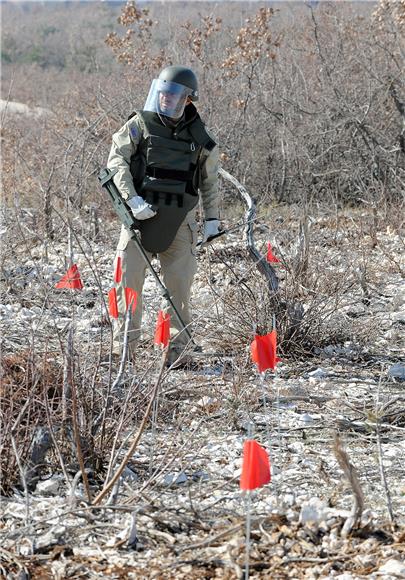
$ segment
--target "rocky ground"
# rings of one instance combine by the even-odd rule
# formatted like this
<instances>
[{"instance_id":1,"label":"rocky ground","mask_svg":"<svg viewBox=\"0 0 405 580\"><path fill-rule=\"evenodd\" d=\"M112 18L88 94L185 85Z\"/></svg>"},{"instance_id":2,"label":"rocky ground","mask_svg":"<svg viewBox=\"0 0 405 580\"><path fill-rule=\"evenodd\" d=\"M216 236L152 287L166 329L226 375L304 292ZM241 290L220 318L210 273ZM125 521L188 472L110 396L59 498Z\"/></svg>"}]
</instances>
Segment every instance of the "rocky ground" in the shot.
<instances>
[{"instance_id":1,"label":"rocky ground","mask_svg":"<svg viewBox=\"0 0 405 580\"><path fill-rule=\"evenodd\" d=\"M261 377L250 360L249 347L255 329L267 331L271 329L272 307L264 280L249 259L237 231L199 254L199 269L193 293L196 338L205 351L199 370L164 371L151 417L116 487L98 502L96 498L134 441L157 378L161 355L151 346L158 296L152 279L145 286L145 341L134 361L127 364L101 428L90 438L91 427L119 370L100 361L109 348L110 332L102 298L111 286L116 223L112 222L101 237L84 225L76 224L75 256L85 288L76 294L57 291L53 286L65 272L64 255L67 244L40 240L32 211L23 210L20 225L22 244L14 244L15 226L11 215L3 220L2 374L3 456L3 494L1 504L1 573L8 578L159 578L163 579L242 578L245 570L245 533L247 502L239 488L243 442L249 432L269 450L273 482L252 493L250 578L338 578L342 580L404 578L405 467L404 342L405 306L403 234L394 217L385 215L377 221L370 212L314 210L310 216L308 269L301 271L299 209L279 207L260 212L254 236L262 253L269 239L282 262L277 266L282 299L302 303L305 314L301 330L283 344L283 326L280 322L280 362L276 370ZM71 328L79 427L92 459L86 490L66 433L59 392L66 380L69 332ZM24 488L19 475L39 428L52 423L54 444L39 472L40 478ZM360 521L349 531L347 525L356 491L344 475L336 449L336 435L356 472L364 504Z\"/></svg>"}]
</instances>

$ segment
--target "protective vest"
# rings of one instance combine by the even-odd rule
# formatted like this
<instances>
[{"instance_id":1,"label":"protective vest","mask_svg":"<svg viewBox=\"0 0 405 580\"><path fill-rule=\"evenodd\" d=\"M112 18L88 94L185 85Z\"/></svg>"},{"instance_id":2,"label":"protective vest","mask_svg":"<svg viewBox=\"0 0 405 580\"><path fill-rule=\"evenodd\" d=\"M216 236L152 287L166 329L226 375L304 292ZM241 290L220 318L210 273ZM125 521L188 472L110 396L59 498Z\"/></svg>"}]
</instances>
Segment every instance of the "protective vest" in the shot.
<instances>
[{"instance_id":1,"label":"protective vest","mask_svg":"<svg viewBox=\"0 0 405 580\"><path fill-rule=\"evenodd\" d=\"M190 210L194 208L198 201L198 190L200 178L199 158L203 150L211 151L217 145L208 134L202 121L193 105L188 105L185 110L185 122L181 122L178 127L170 128L162 124L157 114L144 111L135 113L143 133L136 153L131 160L131 171L136 191L158 212L153 218L139 221L142 245L148 252L157 253L165 251L172 243L181 224Z\"/></svg>"}]
</instances>

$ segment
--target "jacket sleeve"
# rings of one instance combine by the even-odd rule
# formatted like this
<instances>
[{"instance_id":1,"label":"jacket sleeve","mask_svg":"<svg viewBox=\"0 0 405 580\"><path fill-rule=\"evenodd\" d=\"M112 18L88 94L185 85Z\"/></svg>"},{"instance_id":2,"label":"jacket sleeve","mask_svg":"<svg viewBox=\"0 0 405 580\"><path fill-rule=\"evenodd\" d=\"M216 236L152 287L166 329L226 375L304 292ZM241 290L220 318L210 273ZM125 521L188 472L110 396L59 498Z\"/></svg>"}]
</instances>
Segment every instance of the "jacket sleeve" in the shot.
<instances>
[{"instance_id":1,"label":"jacket sleeve","mask_svg":"<svg viewBox=\"0 0 405 580\"><path fill-rule=\"evenodd\" d=\"M136 117L132 117L120 130L113 134L112 140L112 144L107 164L108 169L119 169L114 178L114 182L118 189L124 199L129 199L138 195L135 189L132 176L130 170L130 163L132 155L136 153L141 134L141 130L136 120Z\"/></svg>"},{"instance_id":2,"label":"jacket sleeve","mask_svg":"<svg viewBox=\"0 0 405 580\"><path fill-rule=\"evenodd\" d=\"M201 177L199 186L205 219L219 219L219 205L218 182L219 156L219 149L217 144L210 152L204 151L201 158L200 177Z\"/></svg>"}]
</instances>

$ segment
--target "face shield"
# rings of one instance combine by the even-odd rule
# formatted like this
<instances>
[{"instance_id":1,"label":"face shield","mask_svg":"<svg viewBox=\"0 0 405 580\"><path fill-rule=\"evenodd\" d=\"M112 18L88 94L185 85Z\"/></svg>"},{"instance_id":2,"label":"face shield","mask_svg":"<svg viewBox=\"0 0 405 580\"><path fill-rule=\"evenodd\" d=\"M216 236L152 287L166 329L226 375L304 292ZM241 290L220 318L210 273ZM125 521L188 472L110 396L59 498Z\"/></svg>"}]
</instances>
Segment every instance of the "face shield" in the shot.
<instances>
[{"instance_id":1,"label":"face shield","mask_svg":"<svg viewBox=\"0 0 405 580\"><path fill-rule=\"evenodd\" d=\"M188 87L174 82L157 79L153 79L150 90L143 110L157 113L175 120L179 119L183 114L187 99L192 93L192 90Z\"/></svg>"}]
</instances>

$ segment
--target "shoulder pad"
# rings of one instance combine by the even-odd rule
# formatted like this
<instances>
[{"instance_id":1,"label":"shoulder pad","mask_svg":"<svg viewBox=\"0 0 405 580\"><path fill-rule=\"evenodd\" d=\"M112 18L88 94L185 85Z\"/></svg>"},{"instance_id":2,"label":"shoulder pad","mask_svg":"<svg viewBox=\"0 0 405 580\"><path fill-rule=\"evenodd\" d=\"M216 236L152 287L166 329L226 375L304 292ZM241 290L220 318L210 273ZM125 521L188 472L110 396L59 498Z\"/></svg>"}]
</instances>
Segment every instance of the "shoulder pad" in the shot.
<instances>
[{"instance_id":1,"label":"shoulder pad","mask_svg":"<svg viewBox=\"0 0 405 580\"><path fill-rule=\"evenodd\" d=\"M191 124L189 127L190 132L198 144L208 151L212 151L216 145L216 142L212 139L200 117L198 116Z\"/></svg>"}]
</instances>

